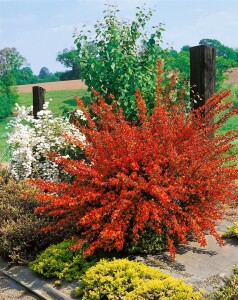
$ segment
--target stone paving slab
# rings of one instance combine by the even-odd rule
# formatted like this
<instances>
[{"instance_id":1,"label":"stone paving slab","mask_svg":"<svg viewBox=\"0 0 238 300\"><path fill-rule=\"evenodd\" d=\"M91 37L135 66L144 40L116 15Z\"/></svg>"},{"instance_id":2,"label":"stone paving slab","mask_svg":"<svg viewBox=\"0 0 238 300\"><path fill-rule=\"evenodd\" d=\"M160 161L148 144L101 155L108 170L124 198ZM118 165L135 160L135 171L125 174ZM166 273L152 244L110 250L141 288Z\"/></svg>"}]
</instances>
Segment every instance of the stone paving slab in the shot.
<instances>
[{"instance_id":1,"label":"stone paving slab","mask_svg":"<svg viewBox=\"0 0 238 300\"><path fill-rule=\"evenodd\" d=\"M192 283L195 287L204 289L208 294L224 284L224 279L231 274L232 268L234 265L238 265L238 239L225 239L225 246L219 246L214 237L210 235L206 236L207 246L201 247L198 243L194 242L189 243L189 245L182 245L177 247L176 261L171 260L169 253L165 253L158 255L149 255L146 257L137 257L138 260L144 261L148 264L155 266L177 278L184 278L187 282ZM229 222L223 222L218 225L218 232L224 232L228 225L232 224Z\"/></svg>"},{"instance_id":2,"label":"stone paving slab","mask_svg":"<svg viewBox=\"0 0 238 300\"><path fill-rule=\"evenodd\" d=\"M42 300L27 289L18 284L13 280L3 274L0 274L0 299L3 300Z\"/></svg>"},{"instance_id":3,"label":"stone paving slab","mask_svg":"<svg viewBox=\"0 0 238 300\"><path fill-rule=\"evenodd\" d=\"M26 266L16 266L8 268L5 261L1 259L0 262L0 270L2 273L29 290L39 297L40 299L47 300L71 300L71 294L73 291L73 286L64 286L63 291L60 290L55 287L52 281L42 279Z\"/></svg>"}]
</instances>

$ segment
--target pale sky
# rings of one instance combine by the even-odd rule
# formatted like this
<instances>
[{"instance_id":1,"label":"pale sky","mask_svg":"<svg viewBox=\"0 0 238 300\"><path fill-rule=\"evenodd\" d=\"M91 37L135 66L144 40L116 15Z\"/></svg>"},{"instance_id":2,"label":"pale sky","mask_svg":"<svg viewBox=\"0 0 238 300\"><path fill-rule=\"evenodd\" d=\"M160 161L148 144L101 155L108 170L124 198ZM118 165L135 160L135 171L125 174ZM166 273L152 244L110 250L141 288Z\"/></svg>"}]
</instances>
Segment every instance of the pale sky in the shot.
<instances>
[{"instance_id":1,"label":"pale sky","mask_svg":"<svg viewBox=\"0 0 238 300\"><path fill-rule=\"evenodd\" d=\"M60 63L56 62L57 53L61 51L65 48L70 48L74 46L73 33L75 27L80 29L84 24L92 28L96 21L103 18L103 11L106 7L107 3L113 4L116 2L120 10L120 16L127 19L133 20L136 11L135 7L140 6L144 3L149 7L155 10L152 20L153 24L160 23L164 23L165 30L163 34L163 38L164 42L178 50L184 45L196 46L200 40L205 38L216 39L227 46L234 48L238 48L238 0L122 0L14 0L0 0L0 49L7 47L16 47L19 52L26 58L35 74L38 74L42 67L46 67L52 72L63 70L65 69Z\"/></svg>"}]
</instances>

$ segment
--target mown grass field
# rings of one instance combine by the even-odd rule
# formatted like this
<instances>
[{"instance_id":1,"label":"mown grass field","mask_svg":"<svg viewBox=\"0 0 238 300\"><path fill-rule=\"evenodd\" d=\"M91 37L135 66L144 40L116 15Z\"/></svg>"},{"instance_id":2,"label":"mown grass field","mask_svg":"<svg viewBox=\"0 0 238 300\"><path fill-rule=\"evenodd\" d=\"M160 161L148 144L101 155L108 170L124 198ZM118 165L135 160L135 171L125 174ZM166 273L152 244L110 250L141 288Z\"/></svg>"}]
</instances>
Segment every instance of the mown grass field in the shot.
<instances>
[{"instance_id":1,"label":"mown grass field","mask_svg":"<svg viewBox=\"0 0 238 300\"><path fill-rule=\"evenodd\" d=\"M78 89L76 90L67 90L51 91L47 91L45 94L45 101L50 103L49 104L49 109L53 111L56 117L62 114L64 108L71 110L73 110L77 108L77 104L74 98L75 94L81 97L84 101L84 102L88 103L89 99L89 94L86 90L82 89ZM27 107L31 105L32 105L33 100L32 99L32 93L19 93L19 98L17 102L19 105L23 105Z\"/></svg>"},{"instance_id":2,"label":"mown grass field","mask_svg":"<svg viewBox=\"0 0 238 300\"><path fill-rule=\"evenodd\" d=\"M238 106L238 84L226 84L225 86L224 84L224 89L228 89L231 91L231 95L226 99L223 100L225 101L229 101L233 103L233 107ZM221 128L219 131L220 134L227 134L225 133L229 130L238 129L238 115L235 115L228 119L228 120ZM234 140L234 146L231 150L230 153L233 153L238 152L238 138L235 142ZM238 165L238 160L237 162L237 167Z\"/></svg>"},{"instance_id":3,"label":"mown grass field","mask_svg":"<svg viewBox=\"0 0 238 300\"><path fill-rule=\"evenodd\" d=\"M229 96L225 101L229 101L233 102L233 106L238 106L238 84L229 84L225 85L224 84L224 89L229 89L231 92L230 98ZM228 130L234 129L238 129L238 116L233 116L228 120L226 124L225 123L221 129L221 132L224 133Z\"/></svg>"},{"instance_id":4,"label":"mown grass field","mask_svg":"<svg viewBox=\"0 0 238 300\"><path fill-rule=\"evenodd\" d=\"M56 116L62 115L64 110L75 110L77 107L77 105L73 95L78 95L88 104L90 100L88 91L84 89L79 89L75 90L70 90L50 91L46 92L45 96L45 100L49 102L49 109L53 111ZM0 162L4 162L8 161L9 157L7 148L6 137L7 130L6 128L7 124L10 120L10 118L0 121ZM224 89L231 89L231 96L224 101L232 101L234 106L238 106L238 84L224 84ZM220 133L224 134L228 130L234 129L238 129L238 116L234 116L229 119L227 123L221 128ZM17 103L21 105L29 106L32 105L32 93L20 93ZM238 141L237 139L236 148L238 151Z\"/></svg>"}]
</instances>

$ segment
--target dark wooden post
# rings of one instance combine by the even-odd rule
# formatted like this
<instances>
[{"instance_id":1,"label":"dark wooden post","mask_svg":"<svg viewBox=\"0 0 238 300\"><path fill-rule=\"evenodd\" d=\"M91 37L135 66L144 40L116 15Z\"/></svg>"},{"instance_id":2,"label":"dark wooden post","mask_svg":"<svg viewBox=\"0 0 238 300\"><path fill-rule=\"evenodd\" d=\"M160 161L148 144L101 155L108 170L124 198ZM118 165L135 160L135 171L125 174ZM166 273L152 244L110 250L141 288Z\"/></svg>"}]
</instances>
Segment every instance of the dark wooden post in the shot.
<instances>
[{"instance_id":1,"label":"dark wooden post","mask_svg":"<svg viewBox=\"0 0 238 300\"><path fill-rule=\"evenodd\" d=\"M44 96L45 92L45 89L41 87L37 86L33 86L33 114L34 118L37 118L37 113L44 108L43 107L43 106L45 102Z\"/></svg>"},{"instance_id":2,"label":"dark wooden post","mask_svg":"<svg viewBox=\"0 0 238 300\"><path fill-rule=\"evenodd\" d=\"M208 99L213 95L215 90L216 65L216 50L210 46L204 45L198 45L200 46L191 47L190 50L190 97L193 108L196 109L204 105L207 99Z\"/></svg>"}]
</instances>

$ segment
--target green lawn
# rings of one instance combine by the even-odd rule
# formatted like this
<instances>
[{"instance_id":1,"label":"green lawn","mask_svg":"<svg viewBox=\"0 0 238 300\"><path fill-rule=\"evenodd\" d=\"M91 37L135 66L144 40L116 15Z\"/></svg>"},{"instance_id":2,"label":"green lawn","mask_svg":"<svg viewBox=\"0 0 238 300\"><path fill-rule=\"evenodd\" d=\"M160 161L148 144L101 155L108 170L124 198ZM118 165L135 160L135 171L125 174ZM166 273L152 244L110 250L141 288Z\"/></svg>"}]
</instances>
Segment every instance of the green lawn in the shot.
<instances>
[{"instance_id":1,"label":"green lawn","mask_svg":"<svg viewBox=\"0 0 238 300\"><path fill-rule=\"evenodd\" d=\"M9 119L5 119L0 121L0 163L8 161L9 157L6 145L6 139L7 141L6 135L5 137L7 131L6 128L7 124L9 121Z\"/></svg>"},{"instance_id":2,"label":"green lawn","mask_svg":"<svg viewBox=\"0 0 238 300\"><path fill-rule=\"evenodd\" d=\"M235 115L228 119L228 120L221 128L219 131L219 133L224 134L229 130L231 130L238 129L238 115ZM238 106L238 84L234 84L232 85L224 85L223 89L230 89L231 93L231 95L226 99L223 101L229 101L233 102L233 107ZM238 139L236 139L233 144L234 144L234 148L231 149L230 153L234 153L238 151ZM238 165L238 162L237 163Z\"/></svg>"},{"instance_id":3,"label":"green lawn","mask_svg":"<svg viewBox=\"0 0 238 300\"><path fill-rule=\"evenodd\" d=\"M88 103L90 98L89 99L89 94L87 90L79 89L77 90L67 90L53 91L49 91L45 93L45 101L50 103L49 104L49 109L53 111L55 115L61 115L64 108L66 108L70 110L72 110L76 109L77 105L75 100L74 97L76 95L80 96L84 101L86 103ZM17 101L19 105L24 105L28 107L28 106L32 105L33 101L32 97L32 93L21 93L20 92L18 101Z\"/></svg>"},{"instance_id":4,"label":"green lawn","mask_svg":"<svg viewBox=\"0 0 238 300\"><path fill-rule=\"evenodd\" d=\"M233 106L238 106L238 84L235 84L231 85L224 85L224 89L230 89L231 91L231 96L224 100L233 102ZM221 131L223 133L224 133L228 130L234 129L238 129L238 116L232 116L227 122L227 123L222 126Z\"/></svg>"}]
</instances>

